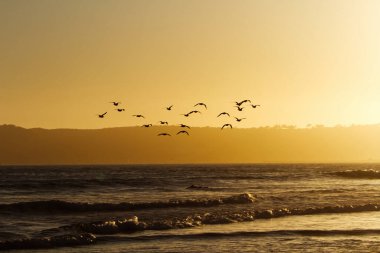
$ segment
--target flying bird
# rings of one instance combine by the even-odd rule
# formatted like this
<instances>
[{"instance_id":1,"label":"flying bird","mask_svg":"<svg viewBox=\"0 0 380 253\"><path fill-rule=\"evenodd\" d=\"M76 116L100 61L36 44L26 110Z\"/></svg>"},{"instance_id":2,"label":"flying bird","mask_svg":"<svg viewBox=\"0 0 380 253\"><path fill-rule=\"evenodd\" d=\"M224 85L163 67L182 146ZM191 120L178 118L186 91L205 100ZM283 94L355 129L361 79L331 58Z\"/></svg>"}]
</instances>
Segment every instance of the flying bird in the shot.
<instances>
[{"instance_id":1,"label":"flying bird","mask_svg":"<svg viewBox=\"0 0 380 253\"><path fill-rule=\"evenodd\" d=\"M252 105L251 104L252 108L255 108L261 105L256 104L258 105L254 104L256 105Z\"/></svg>"},{"instance_id":2,"label":"flying bird","mask_svg":"<svg viewBox=\"0 0 380 253\"><path fill-rule=\"evenodd\" d=\"M106 112L102 114L98 114L99 119L100 118L104 118L104 116L108 113Z\"/></svg>"},{"instance_id":3,"label":"flying bird","mask_svg":"<svg viewBox=\"0 0 380 253\"><path fill-rule=\"evenodd\" d=\"M206 109L207 109L207 105L204 103L198 103L194 105L194 107L199 106L204 106L205 108Z\"/></svg>"},{"instance_id":4,"label":"flying bird","mask_svg":"<svg viewBox=\"0 0 380 253\"><path fill-rule=\"evenodd\" d=\"M244 108L245 107L236 106L234 107L237 107L238 111L242 111Z\"/></svg>"},{"instance_id":5,"label":"flying bird","mask_svg":"<svg viewBox=\"0 0 380 253\"><path fill-rule=\"evenodd\" d=\"M251 103L251 101L247 99L245 100L240 101L242 102L235 102L236 105L240 107L242 104L247 102Z\"/></svg>"},{"instance_id":6,"label":"flying bird","mask_svg":"<svg viewBox=\"0 0 380 253\"><path fill-rule=\"evenodd\" d=\"M170 111L171 110L172 110L173 105L172 105L168 107L166 107L166 110Z\"/></svg>"},{"instance_id":7,"label":"flying bird","mask_svg":"<svg viewBox=\"0 0 380 253\"><path fill-rule=\"evenodd\" d=\"M186 117L189 117L190 113L185 113L187 114L180 114Z\"/></svg>"},{"instance_id":8,"label":"flying bird","mask_svg":"<svg viewBox=\"0 0 380 253\"><path fill-rule=\"evenodd\" d=\"M235 117L236 121L239 122L247 118L239 118Z\"/></svg>"},{"instance_id":9,"label":"flying bird","mask_svg":"<svg viewBox=\"0 0 380 253\"><path fill-rule=\"evenodd\" d=\"M190 112L187 114L197 113L201 113L201 112L197 110L194 110Z\"/></svg>"},{"instance_id":10,"label":"flying bird","mask_svg":"<svg viewBox=\"0 0 380 253\"><path fill-rule=\"evenodd\" d=\"M180 131L175 135L181 134L185 134L189 135L189 133L187 131L183 130L181 131Z\"/></svg>"},{"instance_id":11,"label":"flying bird","mask_svg":"<svg viewBox=\"0 0 380 253\"><path fill-rule=\"evenodd\" d=\"M152 124L146 124L141 126L147 128L152 126Z\"/></svg>"},{"instance_id":12,"label":"flying bird","mask_svg":"<svg viewBox=\"0 0 380 253\"><path fill-rule=\"evenodd\" d=\"M166 121L159 121L161 125L165 125L164 124L168 125L168 122Z\"/></svg>"},{"instance_id":13,"label":"flying bird","mask_svg":"<svg viewBox=\"0 0 380 253\"><path fill-rule=\"evenodd\" d=\"M224 124L221 129L223 130L225 126L226 127L230 127L232 130L232 125L230 124Z\"/></svg>"},{"instance_id":14,"label":"flying bird","mask_svg":"<svg viewBox=\"0 0 380 253\"><path fill-rule=\"evenodd\" d=\"M114 109L117 110L119 112L125 111L125 109L117 108L118 109Z\"/></svg>"},{"instance_id":15,"label":"flying bird","mask_svg":"<svg viewBox=\"0 0 380 253\"><path fill-rule=\"evenodd\" d=\"M191 129L190 128L190 127L184 124L180 124L180 127L185 128Z\"/></svg>"},{"instance_id":16,"label":"flying bird","mask_svg":"<svg viewBox=\"0 0 380 253\"><path fill-rule=\"evenodd\" d=\"M138 118L146 118L142 115L131 115Z\"/></svg>"},{"instance_id":17,"label":"flying bird","mask_svg":"<svg viewBox=\"0 0 380 253\"><path fill-rule=\"evenodd\" d=\"M115 106L117 106L122 102L109 102L111 103Z\"/></svg>"},{"instance_id":18,"label":"flying bird","mask_svg":"<svg viewBox=\"0 0 380 253\"><path fill-rule=\"evenodd\" d=\"M156 136L172 136L168 133L160 133Z\"/></svg>"},{"instance_id":19,"label":"flying bird","mask_svg":"<svg viewBox=\"0 0 380 253\"><path fill-rule=\"evenodd\" d=\"M226 112L221 112L223 113L220 113L217 117L224 115L228 115L226 116L230 117L230 114Z\"/></svg>"}]
</instances>

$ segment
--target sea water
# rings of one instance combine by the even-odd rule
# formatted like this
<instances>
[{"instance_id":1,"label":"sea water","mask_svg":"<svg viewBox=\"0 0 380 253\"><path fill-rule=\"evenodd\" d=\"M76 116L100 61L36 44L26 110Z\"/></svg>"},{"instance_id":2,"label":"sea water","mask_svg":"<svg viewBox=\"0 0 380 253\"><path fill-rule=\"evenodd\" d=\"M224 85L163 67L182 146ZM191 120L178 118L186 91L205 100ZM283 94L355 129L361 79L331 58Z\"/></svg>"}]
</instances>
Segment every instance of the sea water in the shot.
<instances>
[{"instance_id":1,"label":"sea water","mask_svg":"<svg viewBox=\"0 0 380 253\"><path fill-rule=\"evenodd\" d=\"M211 252L380 252L380 246L380 165L374 164L234 164L230 165L147 165L79 166L0 166L0 250L13 250L19 252Z\"/></svg>"}]
</instances>

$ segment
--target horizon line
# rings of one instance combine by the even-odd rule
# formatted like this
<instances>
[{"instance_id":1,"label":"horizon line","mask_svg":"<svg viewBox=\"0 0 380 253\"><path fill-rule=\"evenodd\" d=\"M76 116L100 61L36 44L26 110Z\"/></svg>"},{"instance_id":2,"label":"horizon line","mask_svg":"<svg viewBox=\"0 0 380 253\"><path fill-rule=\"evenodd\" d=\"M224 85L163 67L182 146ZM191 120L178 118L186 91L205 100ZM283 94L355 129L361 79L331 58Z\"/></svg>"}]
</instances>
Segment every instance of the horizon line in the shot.
<instances>
[{"instance_id":1,"label":"horizon line","mask_svg":"<svg viewBox=\"0 0 380 253\"><path fill-rule=\"evenodd\" d=\"M333 126L321 124L308 124L305 126L300 126L288 124L280 124L260 126L244 127L238 127L234 126L234 129L260 129L264 128L283 129L305 129L328 128L346 128L353 127L376 126L380 126L380 121L379 123L365 124L337 124ZM143 125L123 126L106 127L98 128L66 128L68 127L60 128L30 127L24 127L19 125L13 124L3 123L5 124L0 124L0 127L11 127L20 128L28 130L38 129L49 130L100 130L107 129L130 128L139 128ZM165 128L172 127L178 127L179 123L175 125L154 125L151 127L161 127ZM220 127L214 126L191 126L191 128L213 128L220 129Z\"/></svg>"}]
</instances>

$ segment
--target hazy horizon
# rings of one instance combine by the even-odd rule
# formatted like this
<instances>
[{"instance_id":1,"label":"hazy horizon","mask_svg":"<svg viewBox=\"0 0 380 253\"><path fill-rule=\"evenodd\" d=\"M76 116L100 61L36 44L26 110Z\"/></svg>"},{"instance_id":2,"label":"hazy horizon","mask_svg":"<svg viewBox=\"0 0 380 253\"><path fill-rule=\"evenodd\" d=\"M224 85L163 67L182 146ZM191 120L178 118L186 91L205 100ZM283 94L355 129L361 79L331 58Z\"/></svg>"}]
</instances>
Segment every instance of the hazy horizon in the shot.
<instances>
[{"instance_id":1,"label":"hazy horizon","mask_svg":"<svg viewBox=\"0 0 380 253\"><path fill-rule=\"evenodd\" d=\"M251 129L266 128L289 129L302 129L325 128L336 128L359 127L372 126L376 126L380 125L380 121L379 123L365 124L349 124L345 125L339 124L334 125L312 124L308 124L304 126L290 125L286 124L264 125L243 127L234 125L233 129ZM100 127L96 128L70 128L72 127L62 128L59 127L55 128L47 128L39 126L27 127L10 123L0 123L0 127L5 126L27 129L33 129L56 130L100 130L104 129L123 128L138 128L142 127L142 124L138 125L111 126ZM179 130L179 124L169 124L167 125L153 124L153 127L177 127ZM211 128L220 129L220 126L212 126L206 125L204 126L192 126L192 128Z\"/></svg>"}]
</instances>

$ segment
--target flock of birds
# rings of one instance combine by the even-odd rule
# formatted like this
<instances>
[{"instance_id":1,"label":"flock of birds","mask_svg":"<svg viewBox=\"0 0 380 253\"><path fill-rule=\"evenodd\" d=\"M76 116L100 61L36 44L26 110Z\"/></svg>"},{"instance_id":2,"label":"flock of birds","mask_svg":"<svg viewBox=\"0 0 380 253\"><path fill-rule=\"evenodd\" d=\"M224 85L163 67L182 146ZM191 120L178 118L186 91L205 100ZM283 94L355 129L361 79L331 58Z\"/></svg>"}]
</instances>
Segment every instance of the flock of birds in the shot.
<instances>
[{"instance_id":1,"label":"flock of birds","mask_svg":"<svg viewBox=\"0 0 380 253\"><path fill-rule=\"evenodd\" d=\"M257 104L252 104L250 99L246 99L235 103L235 108L240 112L247 107L243 107L244 104L249 104L254 110L261 105ZM118 107L122 102L111 102L116 108L114 109L118 112L123 112L126 110L123 108ZM193 110L187 113L181 115L185 117L189 117L193 114L201 114L202 112L198 110ZM203 108L206 110L208 109L206 103L200 102L194 105L195 108ZM188 130L181 130L176 133L176 135L190 135ZM224 111L218 114L217 117L227 116L228 117L232 117L229 113ZM226 123L221 127L221 131L222 130L229 127L231 129L233 128L232 124ZM179 124L178 127L186 129L191 129L191 127L187 125L183 124ZM172 135L166 132L161 132L156 136L170 136ZM145 119L144 115L138 114L134 114L133 117ZM168 111L172 111L174 104L164 108ZM104 118L107 113L106 111L102 114L96 114L100 118ZM168 121L159 121L159 125L168 125ZM153 126L153 124L145 124L140 127L148 128ZM234 117L237 123L247 118L242 118Z\"/></svg>"}]
</instances>

